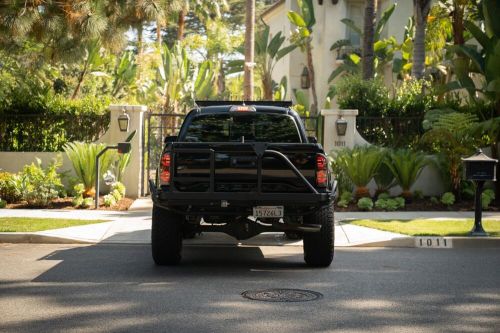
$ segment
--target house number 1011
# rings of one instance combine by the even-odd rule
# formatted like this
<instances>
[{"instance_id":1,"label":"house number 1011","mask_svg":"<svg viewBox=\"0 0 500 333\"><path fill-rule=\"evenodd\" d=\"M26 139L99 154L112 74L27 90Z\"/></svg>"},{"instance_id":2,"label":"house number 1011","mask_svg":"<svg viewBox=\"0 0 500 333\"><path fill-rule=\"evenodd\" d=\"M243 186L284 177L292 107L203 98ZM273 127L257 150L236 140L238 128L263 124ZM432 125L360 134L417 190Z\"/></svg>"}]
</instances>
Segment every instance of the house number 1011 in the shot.
<instances>
[{"instance_id":1,"label":"house number 1011","mask_svg":"<svg viewBox=\"0 0 500 333\"><path fill-rule=\"evenodd\" d=\"M440 237L416 237L415 242L416 247L423 248L452 248L452 239L448 238Z\"/></svg>"}]
</instances>

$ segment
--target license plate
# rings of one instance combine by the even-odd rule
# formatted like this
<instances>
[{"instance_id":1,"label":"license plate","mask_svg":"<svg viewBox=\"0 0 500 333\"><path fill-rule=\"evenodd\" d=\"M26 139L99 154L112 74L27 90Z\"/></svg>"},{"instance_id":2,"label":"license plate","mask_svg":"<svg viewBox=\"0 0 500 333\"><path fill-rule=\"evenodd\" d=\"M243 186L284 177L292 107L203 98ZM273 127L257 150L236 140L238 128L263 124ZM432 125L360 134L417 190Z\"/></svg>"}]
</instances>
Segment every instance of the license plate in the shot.
<instances>
[{"instance_id":1,"label":"license plate","mask_svg":"<svg viewBox=\"0 0 500 333\"><path fill-rule=\"evenodd\" d=\"M253 207L253 216L259 218L278 218L283 217L284 213L284 207L282 206L255 206L257 207Z\"/></svg>"}]
</instances>

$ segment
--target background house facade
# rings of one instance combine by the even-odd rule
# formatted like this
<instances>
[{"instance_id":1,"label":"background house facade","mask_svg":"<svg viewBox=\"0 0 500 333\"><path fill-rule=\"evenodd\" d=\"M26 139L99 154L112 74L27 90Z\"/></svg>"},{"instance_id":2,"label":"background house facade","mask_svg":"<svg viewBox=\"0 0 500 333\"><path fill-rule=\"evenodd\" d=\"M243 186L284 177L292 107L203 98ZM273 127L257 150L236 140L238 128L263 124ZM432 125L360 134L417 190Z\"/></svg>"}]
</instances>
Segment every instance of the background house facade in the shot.
<instances>
[{"instance_id":1,"label":"background house facade","mask_svg":"<svg viewBox=\"0 0 500 333\"><path fill-rule=\"evenodd\" d=\"M340 21L344 18L349 18L355 22L357 26L363 28L363 21L365 1L361 0L314 0L316 23L313 29L313 53L319 109L323 107L329 88L328 79L332 71L342 63L340 52L329 50L333 43L341 39L349 39L354 48L360 48L362 41L359 35L354 32ZM293 91L301 89L300 78L306 62L306 56L299 49L295 49L276 64L273 74L273 80L279 82L284 75L288 78L287 99L293 97ZM396 9L382 33L382 37L393 36L402 43L404 28L413 12L411 0L400 1L390 0L379 0L378 15L391 5L397 3ZM281 30L288 38L295 27L288 21L287 14L289 10L298 11L297 0L280 0L262 14L261 18L269 26L272 36ZM385 75L385 79L388 85L392 82L391 75Z\"/></svg>"}]
</instances>

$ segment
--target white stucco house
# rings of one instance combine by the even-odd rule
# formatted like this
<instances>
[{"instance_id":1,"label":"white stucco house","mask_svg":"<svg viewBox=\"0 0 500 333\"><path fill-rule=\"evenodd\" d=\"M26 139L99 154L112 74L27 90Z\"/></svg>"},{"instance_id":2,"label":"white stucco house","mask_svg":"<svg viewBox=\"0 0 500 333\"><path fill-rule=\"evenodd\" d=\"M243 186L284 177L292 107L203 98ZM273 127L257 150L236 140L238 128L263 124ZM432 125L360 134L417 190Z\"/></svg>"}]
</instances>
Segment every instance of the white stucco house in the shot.
<instances>
[{"instance_id":1,"label":"white stucco house","mask_svg":"<svg viewBox=\"0 0 500 333\"><path fill-rule=\"evenodd\" d=\"M328 79L331 73L341 62L336 51L330 51L331 45L339 39L349 39L354 47L361 45L360 37L340 21L344 18L351 18L357 26L362 27L365 4L365 0L314 0L316 23L313 29L313 53L318 101L320 110L323 106L329 88ZM293 91L301 88L300 77L306 64L306 56L298 49L296 49L280 60L275 67L273 74L273 80L279 82L283 76L287 76L288 80L287 98L293 97ZM404 28L408 22L409 17L413 14L412 0L379 0L378 15L391 5L397 3L394 13L382 33L382 37L393 36L402 43ZM281 30L284 36L290 36L290 32L296 28L288 21L287 14L290 10L298 11L297 0L279 0L263 13L261 17L266 24L270 26L270 31L273 35Z\"/></svg>"}]
</instances>

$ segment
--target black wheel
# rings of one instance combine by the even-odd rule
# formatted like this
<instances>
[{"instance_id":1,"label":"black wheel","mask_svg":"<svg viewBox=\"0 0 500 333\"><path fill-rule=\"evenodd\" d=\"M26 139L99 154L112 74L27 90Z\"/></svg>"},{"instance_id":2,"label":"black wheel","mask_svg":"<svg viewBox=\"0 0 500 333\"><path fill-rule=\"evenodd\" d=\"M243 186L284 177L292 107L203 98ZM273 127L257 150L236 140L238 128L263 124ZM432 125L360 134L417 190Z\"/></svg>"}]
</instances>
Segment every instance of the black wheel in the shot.
<instances>
[{"instance_id":1,"label":"black wheel","mask_svg":"<svg viewBox=\"0 0 500 333\"><path fill-rule=\"evenodd\" d=\"M175 265L179 263L181 259L182 241L182 225L184 218L183 216L153 205L152 218L152 230L151 234L152 254L154 262L158 265Z\"/></svg>"},{"instance_id":2,"label":"black wheel","mask_svg":"<svg viewBox=\"0 0 500 333\"><path fill-rule=\"evenodd\" d=\"M333 202L328 205L322 207L317 211L310 215L304 216L304 223L309 224L320 224L322 229L318 232L310 233L304 233L303 239L304 259L309 266L318 267L328 267L332 262L334 254L334 215Z\"/></svg>"}]
</instances>

